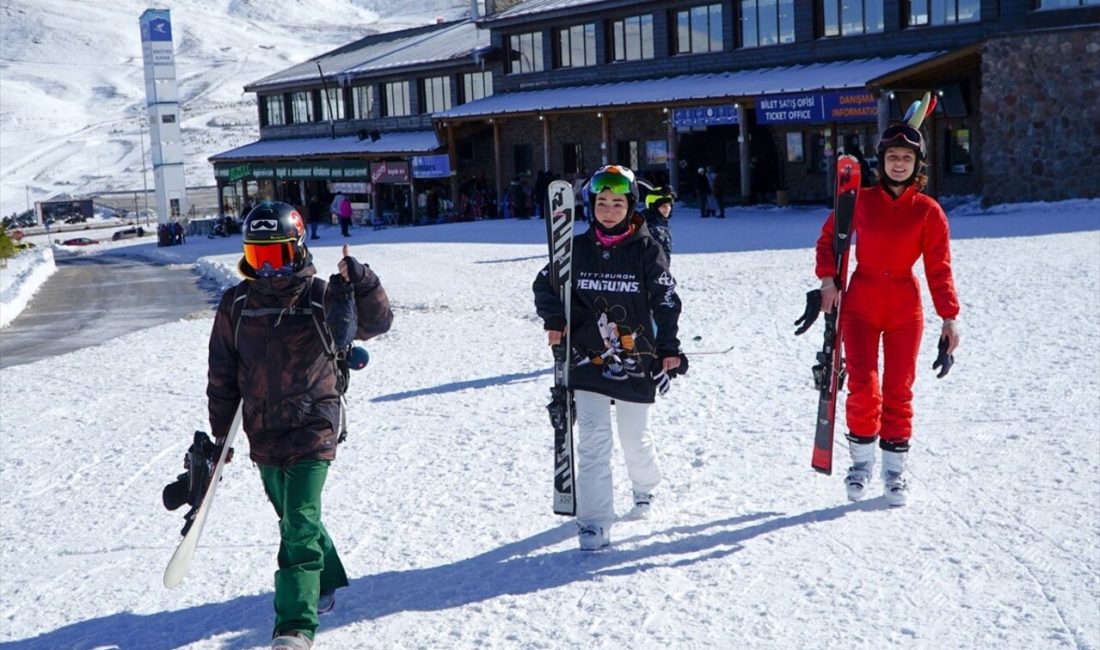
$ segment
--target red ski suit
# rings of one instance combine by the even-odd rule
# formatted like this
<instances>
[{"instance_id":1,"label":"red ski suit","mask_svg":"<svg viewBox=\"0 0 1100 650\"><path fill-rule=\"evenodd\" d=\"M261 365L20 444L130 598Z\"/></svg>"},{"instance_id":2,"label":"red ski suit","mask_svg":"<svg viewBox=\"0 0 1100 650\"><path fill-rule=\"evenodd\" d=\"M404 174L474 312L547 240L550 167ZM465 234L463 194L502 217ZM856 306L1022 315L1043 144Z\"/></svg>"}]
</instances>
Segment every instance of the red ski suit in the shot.
<instances>
[{"instance_id":1,"label":"red ski suit","mask_svg":"<svg viewBox=\"0 0 1100 650\"><path fill-rule=\"evenodd\" d=\"M957 317L959 306L952 276L948 221L939 203L910 186L897 199L879 184L859 192L854 214L853 228L856 264L843 297L841 324L847 371L848 394L846 412L849 431L859 438L881 437L881 443L906 448L912 432L912 390L923 323L920 287L911 269L923 255L926 277L937 314L945 320ZM835 216L829 214L816 247L816 275L821 279L834 277L833 241ZM881 339L883 352L883 375L880 387L878 353Z\"/></svg>"}]
</instances>

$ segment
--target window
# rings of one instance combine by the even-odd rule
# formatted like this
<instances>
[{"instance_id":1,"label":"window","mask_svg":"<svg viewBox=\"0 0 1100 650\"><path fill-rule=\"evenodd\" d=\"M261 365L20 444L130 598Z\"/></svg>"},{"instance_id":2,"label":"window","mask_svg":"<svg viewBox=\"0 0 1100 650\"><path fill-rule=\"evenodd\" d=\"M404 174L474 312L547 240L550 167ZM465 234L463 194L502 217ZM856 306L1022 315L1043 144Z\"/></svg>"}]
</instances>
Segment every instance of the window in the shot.
<instances>
[{"instance_id":1,"label":"window","mask_svg":"<svg viewBox=\"0 0 1100 650\"><path fill-rule=\"evenodd\" d=\"M486 72L467 73L462 76L463 86L463 102L470 102L492 96L493 92L492 71L484 71Z\"/></svg>"},{"instance_id":2,"label":"window","mask_svg":"<svg viewBox=\"0 0 1100 650\"><path fill-rule=\"evenodd\" d=\"M514 163L514 175L530 175L532 172L532 146L529 144L518 144L513 147Z\"/></svg>"},{"instance_id":3,"label":"window","mask_svg":"<svg viewBox=\"0 0 1100 650\"><path fill-rule=\"evenodd\" d=\"M560 29L555 32L558 43L558 67L580 67L596 65L596 50L595 27L592 23Z\"/></svg>"},{"instance_id":4,"label":"window","mask_svg":"<svg viewBox=\"0 0 1100 650\"><path fill-rule=\"evenodd\" d=\"M343 96L342 89L337 88L322 89L320 96L321 106L321 121L338 120L343 120L345 116Z\"/></svg>"},{"instance_id":5,"label":"window","mask_svg":"<svg viewBox=\"0 0 1100 650\"><path fill-rule=\"evenodd\" d=\"M296 92L291 94L291 118L290 123L296 124L312 122L313 115L311 97L311 93L307 91Z\"/></svg>"},{"instance_id":6,"label":"window","mask_svg":"<svg viewBox=\"0 0 1100 650\"><path fill-rule=\"evenodd\" d=\"M948 162L950 173L961 175L969 175L973 172L971 150L971 131L967 128L954 128L948 130Z\"/></svg>"},{"instance_id":7,"label":"window","mask_svg":"<svg viewBox=\"0 0 1100 650\"><path fill-rule=\"evenodd\" d=\"M449 77L433 77L422 80L422 105L424 113L433 113L447 110L451 108L451 94L450 81Z\"/></svg>"},{"instance_id":8,"label":"window","mask_svg":"<svg viewBox=\"0 0 1100 650\"><path fill-rule=\"evenodd\" d=\"M385 94L385 98L384 107L386 116L393 117L406 116L411 114L411 108L409 82L404 81L400 82L393 82L384 84Z\"/></svg>"},{"instance_id":9,"label":"window","mask_svg":"<svg viewBox=\"0 0 1100 650\"><path fill-rule=\"evenodd\" d=\"M612 24L612 61L626 61L650 59L654 58L653 14L648 14L616 20Z\"/></svg>"},{"instance_id":10,"label":"window","mask_svg":"<svg viewBox=\"0 0 1100 650\"><path fill-rule=\"evenodd\" d=\"M1100 5L1100 0L1033 0L1033 7L1039 10L1050 9L1069 8L1093 5Z\"/></svg>"},{"instance_id":11,"label":"window","mask_svg":"<svg viewBox=\"0 0 1100 650\"><path fill-rule=\"evenodd\" d=\"M786 158L788 163L800 163L805 161L803 133L799 131L786 132L786 142L787 156Z\"/></svg>"},{"instance_id":12,"label":"window","mask_svg":"<svg viewBox=\"0 0 1100 650\"><path fill-rule=\"evenodd\" d=\"M742 46L747 48L795 42L794 21L794 0L742 0L741 26Z\"/></svg>"},{"instance_id":13,"label":"window","mask_svg":"<svg viewBox=\"0 0 1100 650\"><path fill-rule=\"evenodd\" d=\"M373 95L371 86L357 86L352 88L352 114L355 119L370 119L373 107Z\"/></svg>"},{"instance_id":14,"label":"window","mask_svg":"<svg viewBox=\"0 0 1100 650\"><path fill-rule=\"evenodd\" d=\"M580 172L583 168L583 149L581 143L568 143L562 145L563 165L563 172L569 174L575 174Z\"/></svg>"},{"instance_id":15,"label":"window","mask_svg":"<svg viewBox=\"0 0 1100 650\"><path fill-rule=\"evenodd\" d=\"M270 95L265 97L264 101L266 116L266 124L272 126L286 124L283 101L283 95Z\"/></svg>"},{"instance_id":16,"label":"window","mask_svg":"<svg viewBox=\"0 0 1100 650\"><path fill-rule=\"evenodd\" d=\"M676 38L675 53L680 54L714 52L723 50L722 25L722 6L718 4L694 6L689 10L677 11L675 20Z\"/></svg>"},{"instance_id":17,"label":"window","mask_svg":"<svg viewBox=\"0 0 1100 650\"><path fill-rule=\"evenodd\" d=\"M976 21L980 19L980 0L909 0L908 26L939 25Z\"/></svg>"},{"instance_id":18,"label":"window","mask_svg":"<svg viewBox=\"0 0 1100 650\"><path fill-rule=\"evenodd\" d=\"M640 141L630 140L632 141L619 141L617 147L618 156L617 161L633 170L639 169L640 165Z\"/></svg>"},{"instance_id":19,"label":"window","mask_svg":"<svg viewBox=\"0 0 1100 650\"><path fill-rule=\"evenodd\" d=\"M882 32L884 27L883 0L822 0L820 16L822 21L819 32L823 37L846 36Z\"/></svg>"},{"instance_id":20,"label":"window","mask_svg":"<svg viewBox=\"0 0 1100 650\"><path fill-rule=\"evenodd\" d=\"M543 47L543 37L541 31L509 36L509 74L539 72L544 70L542 51Z\"/></svg>"},{"instance_id":21,"label":"window","mask_svg":"<svg viewBox=\"0 0 1100 650\"><path fill-rule=\"evenodd\" d=\"M161 116L161 122L167 124L176 122L176 114L166 114Z\"/></svg>"}]
</instances>

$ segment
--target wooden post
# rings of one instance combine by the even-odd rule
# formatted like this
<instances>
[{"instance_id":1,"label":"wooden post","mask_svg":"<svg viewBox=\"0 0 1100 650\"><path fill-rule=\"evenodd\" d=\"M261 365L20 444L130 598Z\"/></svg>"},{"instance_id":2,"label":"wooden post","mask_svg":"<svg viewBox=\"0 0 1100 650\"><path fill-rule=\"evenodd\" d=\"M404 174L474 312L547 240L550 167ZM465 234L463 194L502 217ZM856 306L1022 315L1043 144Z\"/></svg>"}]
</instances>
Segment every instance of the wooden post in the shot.
<instances>
[{"instance_id":1,"label":"wooden post","mask_svg":"<svg viewBox=\"0 0 1100 650\"><path fill-rule=\"evenodd\" d=\"M503 216L502 208L503 202L503 176L504 174L502 161L500 123L500 119L496 117L493 121L493 135L495 180L494 178L496 198L495 196L497 219Z\"/></svg>"},{"instance_id":2,"label":"wooden post","mask_svg":"<svg viewBox=\"0 0 1100 650\"><path fill-rule=\"evenodd\" d=\"M452 123L448 122L446 126L449 164L449 174L450 198L453 204L457 205L459 196L459 180L457 172L457 146L454 133L454 127Z\"/></svg>"},{"instance_id":3,"label":"wooden post","mask_svg":"<svg viewBox=\"0 0 1100 650\"><path fill-rule=\"evenodd\" d=\"M674 192L679 192L679 167L678 144L678 134L673 123L671 111L664 108L667 126L668 168L669 172L668 176L669 186Z\"/></svg>"},{"instance_id":4,"label":"wooden post","mask_svg":"<svg viewBox=\"0 0 1100 650\"><path fill-rule=\"evenodd\" d=\"M737 107L739 131L738 139L739 147L741 203L745 205L749 204L752 198L751 183L751 141L746 116L747 112L742 103L737 103Z\"/></svg>"},{"instance_id":5,"label":"wooden post","mask_svg":"<svg viewBox=\"0 0 1100 650\"><path fill-rule=\"evenodd\" d=\"M606 165L610 164L609 154L610 142L610 136L609 117L606 111L603 111L601 117L601 155L602 165Z\"/></svg>"}]
</instances>

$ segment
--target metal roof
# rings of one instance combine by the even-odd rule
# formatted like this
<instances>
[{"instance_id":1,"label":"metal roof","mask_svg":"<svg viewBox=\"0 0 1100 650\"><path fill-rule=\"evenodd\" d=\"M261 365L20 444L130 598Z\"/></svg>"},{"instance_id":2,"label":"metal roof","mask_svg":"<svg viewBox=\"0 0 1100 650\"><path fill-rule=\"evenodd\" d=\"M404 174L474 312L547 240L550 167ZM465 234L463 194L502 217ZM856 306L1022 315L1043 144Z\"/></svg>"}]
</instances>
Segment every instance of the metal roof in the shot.
<instances>
[{"instance_id":1,"label":"metal roof","mask_svg":"<svg viewBox=\"0 0 1100 650\"><path fill-rule=\"evenodd\" d=\"M483 21L488 22L548 12L604 2L608 0L530 0L518 4L508 9L484 17Z\"/></svg>"},{"instance_id":2,"label":"metal roof","mask_svg":"<svg viewBox=\"0 0 1100 650\"><path fill-rule=\"evenodd\" d=\"M347 81L349 77L360 77L372 73L403 67L461 60L489 47L489 30L480 29L471 21L441 24L438 29L418 29L408 36L376 41L364 38L361 47L348 46L295 65L244 86L247 92L257 92L312 81L319 82L318 63L329 81Z\"/></svg>"},{"instance_id":3,"label":"metal roof","mask_svg":"<svg viewBox=\"0 0 1100 650\"><path fill-rule=\"evenodd\" d=\"M671 103L836 89L864 88L869 80L938 56L944 52L928 52L916 54L744 70L588 85L502 93L433 114L433 119L487 117L512 113L533 113L544 111Z\"/></svg>"},{"instance_id":4,"label":"metal roof","mask_svg":"<svg viewBox=\"0 0 1100 650\"><path fill-rule=\"evenodd\" d=\"M356 136L346 136L335 138L309 138L261 140L210 156L208 160L215 163L240 160L281 159L328 155L401 154L417 154L433 152L441 146L434 131L380 133L380 138L373 142L368 138L361 140Z\"/></svg>"}]
</instances>

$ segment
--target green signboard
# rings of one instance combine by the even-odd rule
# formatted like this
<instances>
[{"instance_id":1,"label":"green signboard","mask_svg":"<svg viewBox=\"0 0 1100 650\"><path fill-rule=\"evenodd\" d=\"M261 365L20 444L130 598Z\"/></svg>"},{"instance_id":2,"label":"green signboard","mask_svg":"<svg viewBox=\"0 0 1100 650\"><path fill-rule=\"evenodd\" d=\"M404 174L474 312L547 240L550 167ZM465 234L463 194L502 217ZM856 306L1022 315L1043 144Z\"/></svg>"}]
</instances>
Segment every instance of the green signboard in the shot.
<instances>
[{"instance_id":1,"label":"green signboard","mask_svg":"<svg viewBox=\"0 0 1100 650\"><path fill-rule=\"evenodd\" d=\"M315 162L281 163L253 163L241 165L220 164L215 166L215 178L229 181L267 179L290 180L366 180L369 176L368 163L355 161L319 161Z\"/></svg>"}]
</instances>

